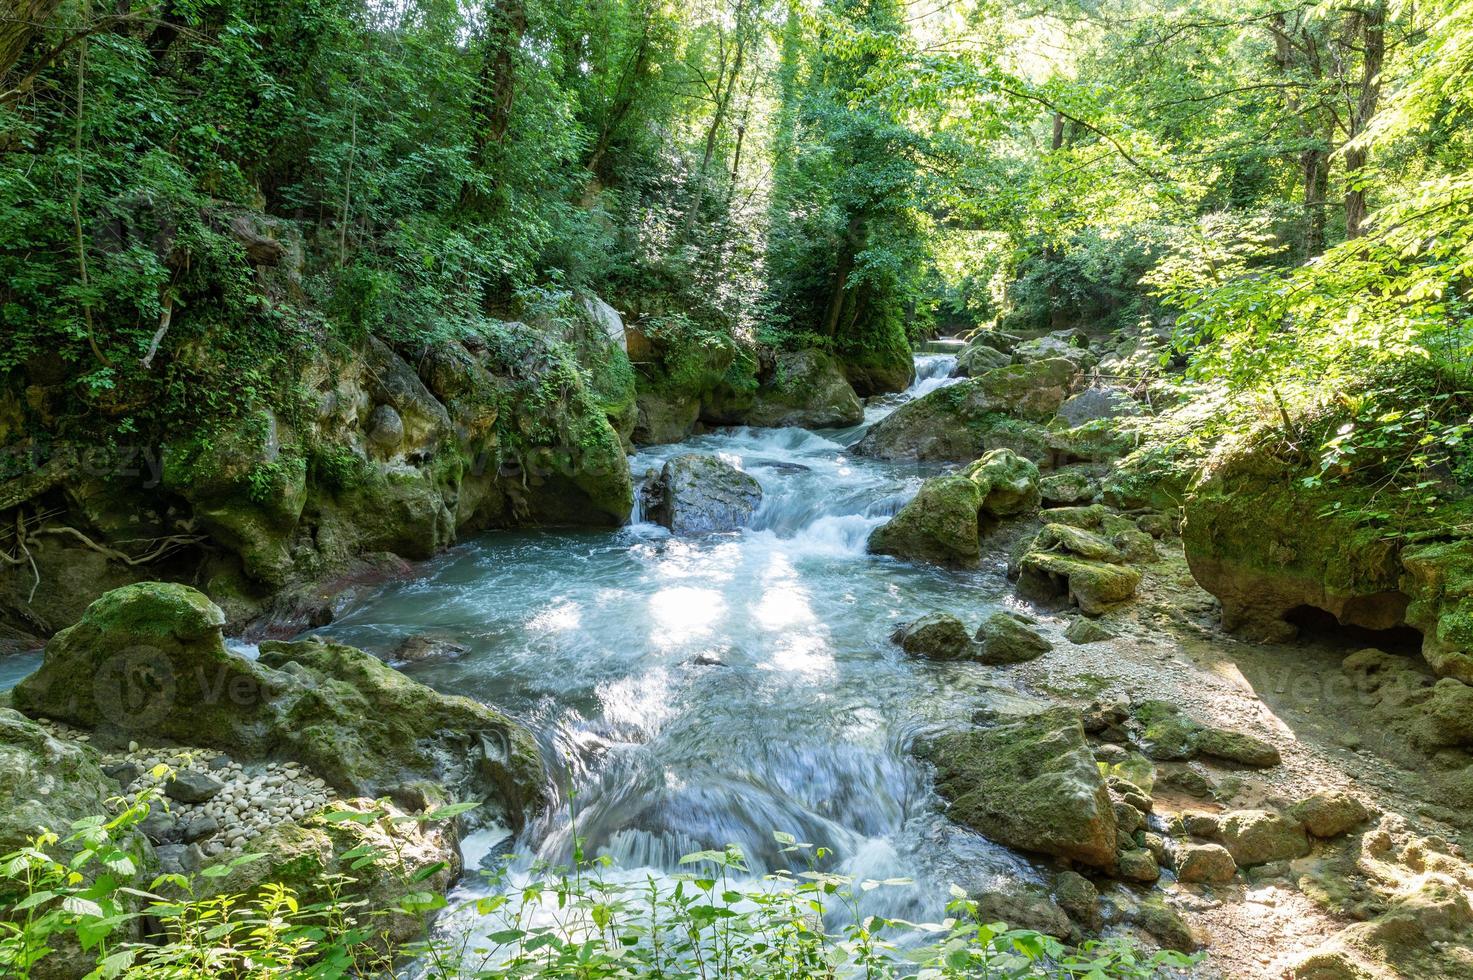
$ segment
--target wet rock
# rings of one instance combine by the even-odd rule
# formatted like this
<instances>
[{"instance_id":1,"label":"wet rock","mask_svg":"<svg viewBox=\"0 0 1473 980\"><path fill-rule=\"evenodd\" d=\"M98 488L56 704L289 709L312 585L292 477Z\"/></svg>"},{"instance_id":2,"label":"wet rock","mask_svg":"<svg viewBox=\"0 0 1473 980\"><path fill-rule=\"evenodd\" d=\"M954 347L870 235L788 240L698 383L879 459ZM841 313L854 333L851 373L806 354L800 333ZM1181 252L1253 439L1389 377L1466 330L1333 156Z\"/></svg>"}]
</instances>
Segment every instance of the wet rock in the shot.
<instances>
[{"instance_id":1,"label":"wet rock","mask_svg":"<svg viewBox=\"0 0 1473 980\"><path fill-rule=\"evenodd\" d=\"M1074 619L1064 633L1065 637L1074 644L1081 645L1108 640L1115 638L1115 633L1088 617L1081 616Z\"/></svg>"},{"instance_id":2,"label":"wet rock","mask_svg":"<svg viewBox=\"0 0 1473 980\"><path fill-rule=\"evenodd\" d=\"M195 770L182 770L173 774L164 787L165 795L178 802L193 804L205 803L219 794L224 787L224 783L214 776Z\"/></svg>"},{"instance_id":3,"label":"wet rock","mask_svg":"<svg viewBox=\"0 0 1473 980\"><path fill-rule=\"evenodd\" d=\"M955 617L945 613L932 613L911 623L901 625L892 635L892 641L898 643L907 654L942 661L973 659L976 651L964 623Z\"/></svg>"},{"instance_id":4,"label":"wet rock","mask_svg":"<svg viewBox=\"0 0 1473 980\"><path fill-rule=\"evenodd\" d=\"M1076 922L1086 929L1097 931L1104 923L1099 908L1099 894L1095 885L1086 878L1074 871L1063 871L1056 877L1054 885L1057 904Z\"/></svg>"},{"instance_id":5,"label":"wet rock","mask_svg":"<svg viewBox=\"0 0 1473 980\"><path fill-rule=\"evenodd\" d=\"M830 354L813 350L779 351L775 356L771 374L759 388L753 406L742 415L743 424L766 427L838 428L855 425L863 420L863 406L837 361Z\"/></svg>"},{"instance_id":6,"label":"wet rock","mask_svg":"<svg viewBox=\"0 0 1473 980\"><path fill-rule=\"evenodd\" d=\"M748 524L762 497L761 485L752 477L715 456L700 454L683 454L667 461L661 472L656 506L648 516L678 535L694 535L738 530Z\"/></svg>"},{"instance_id":7,"label":"wet rock","mask_svg":"<svg viewBox=\"0 0 1473 980\"><path fill-rule=\"evenodd\" d=\"M1099 481L1077 466L1059 470L1040 479L1039 489L1043 503L1049 506L1056 506L1086 504L1093 500L1099 492Z\"/></svg>"},{"instance_id":8,"label":"wet rock","mask_svg":"<svg viewBox=\"0 0 1473 980\"><path fill-rule=\"evenodd\" d=\"M975 566L980 558L980 532L978 517L982 501L982 492L977 483L963 476L946 476L926 480L915 497L900 510L893 519L872 531L866 546L870 552L961 567Z\"/></svg>"},{"instance_id":9,"label":"wet rock","mask_svg":"<svg viewBox=\"0 0 1473 980\"><path fill-rule=\"evenodd\" d=\"M1050 896L1045 888L1034 885L1018 883L1006 888L986 891L976 896L978 917L983 922L1005 922L1010 928L1031 930L1062 939L1070 937L1076 930L1067 914Z\"/></svg>"},{"instance_id":10,"label":"wet rock","mask_svg":"<svg viewBox=\"0 0 1473 980\"><path fill-rule=\"evenodd\" d=\"M1125 804L1138 812L1138 817L1133 822L1128 832L1132 833L1145 822L1139 815L1149 813L1155 808L1152 799L1146 791L1133 782L1119 775L1107 775L1107 785L1111 792Z\"/></svg>"},{"instance_id":11,"label":"wet rock","mask_svg":"<svg viewBox=\"0 0 1473 980\"><path fill-rule=\"evenodd\" d=\"M1306 830L1312 835L1319 838L1333 838L1349 832L1370 818L1370 814L1360 801L1345 792L1322 790L1295 804L1290 809L1290 814L1304 825Z\"/></svg>"},{"instance_id":12,"label":"wet rock","mask_svg":"<svg viewBox=\"0 0 1473 980\"><path fill-rule=\"evenodd\" d=\"M1236 874L1237 866L1230 852L1219 844L1183 844L1176 852L1176 873L1179 880L1185 883L1225 883L1232 880Z\"/></svg>"},{"instance_id":13,"label":"wet rock","mask_svg":"<svg viewBox=\"0 0 1473 980\"><path fill-rule=\"evenodd\" d=\"M1155 857L1150 851L1142 848L1122 851L1119 856L1117 874L1127 880L1148 883L1154 882L1159 879L1160 873Z\"/></svg>"},{"instance_id":14,"label":"wet rock","mask_svg":"<svg viewBox=\"0 0 1473 980\"><path fill-rule=\"evenodd\" d=\"M448 635L433 633L418 633L405 638L394 651L390 658L391 662L416 663L455 659L471 651L469 646Z\"/></svg>"},{"instance_id":15,"label":"wet rock","mask_svg":"<svg viewBox=\"0 0 1473 980\"><path fill-rule=\"evenodd\" d=\"M1014 664L1034 660L1051 650L1054 646L1019 616L1005 612L996 612L986 618L978 629L976 636L980 650L976 657L980 662L993 665Z\"/></svg>"},{"instance_id":16,"label":"wet rock","mask_svg":"<svg viewBox=\"0 0 1473 980\"><path fill-rule=\"evenodd\" d=\"M182 839L186 842L191 843L212 837L220 830L219 822L213 817L204 813L198 813L191 817L184 826Z\"/></svg>"},{"instance_id":17,"label":"wet rock","mask_svg":"<svg viewBox=\"0 0 1473 980\"><path fill-rule=\"evenodd\" d=\"M1190 834L1196 837L1211 839L1217 837L1220 832L1220 821L1217 815L1209 813L1189 813L1182 814L1182 821L1184 829Z\"/></svg>"},{"instance_id":18,"label":"wet rock","mask_svg":"<svg viewBox=\"0 0 1473 980\"><path fill-rule=\"evenodd\" d=\"M1101 734L1121 727L1130 719L1129 706L1124 701L1114 700L1115 701L1095 702L1091 703L1082 715L1082 723L1085 730L1091 734Z\"/></svg>"},{"instance_id":19,"label":"wet rock","mask_svg":"<svg viewBox=\"0 0 1473 980\"><path fill-rule=\"evenodd\" d=\"M139 831L155 844L172 844L180 842L183 838L183 828L175 814L162 808L161 804L153 804L153 808L139 825Z\"/></svg>"},{"instance_id":20,"label":"wet rock","mask_svg":"<svg viewBox=\"0 0 1473 980\"><path fill-rule=\"evenodd\" d=\"M53 637L41 667L14 690L18 707L122 740L219 746L246 760L282 755L308 765L340 791L365 795L396 795L424 804L436 796L482 802L473 819L503 819L515 827L544 799L542 761L529 732L505 716L471 699L443 695L413 681L361 650L326 642L262 643L258 662L230 655L221 637L222 613L204 595L181 584L144 583L111 592L95 602L79 624Z\"/></svg>"},{"instance_id":21,"label":"wet rock","mask_svg":"<svg viewBox=\"0 0 1473 980\"><path fill-rule=\"evenodd\" d=\"M1040 503L1039 470L1035 464L1009 449L997 449L989 452L963 470L962 474L978 485L981 495L980 509L992 518L1004 518L1037 510Z\"/></svg>"},{"instance_id":22,"label":"wet rock","mask_svg":"<svg viewBox=\"0 0 1473 980\"><path fill-rule=\"evenodd\" d=\"M141 770L136 763L129 761L121 761L122 762L104 763L101 767L103 773L118 782L121 787L125 789L139 777Z\"/></svg>"},{"instance_id":23,"label":"wet rock","mask_svg":"<svg viewBox=\"0 0 1473 980\"><path fill-rule=\"evenodd\" d=\"M1248 866L1302 857L1309 852L1309 844L1303 826L1293 819L1266 810L1240 810L1224 813L1218 821L1217 835L1238 866Z\"/></svg>"},{"instance_id":24,"label":"wet rock","mask_svg":"<svg viewBox=\"0 0 1473 980\"><path fill-rule=\"evenodd\" d=\"M923 753L937 768L937 791L950 803L949 816L994 840L1019 849L1058 856L1110 871L1115 867L1116 831L1114 810L1102 776L1090 752L1077 713L1060 707L986 728L946 734L921 747Z\"/></svg>"}]
</instances>

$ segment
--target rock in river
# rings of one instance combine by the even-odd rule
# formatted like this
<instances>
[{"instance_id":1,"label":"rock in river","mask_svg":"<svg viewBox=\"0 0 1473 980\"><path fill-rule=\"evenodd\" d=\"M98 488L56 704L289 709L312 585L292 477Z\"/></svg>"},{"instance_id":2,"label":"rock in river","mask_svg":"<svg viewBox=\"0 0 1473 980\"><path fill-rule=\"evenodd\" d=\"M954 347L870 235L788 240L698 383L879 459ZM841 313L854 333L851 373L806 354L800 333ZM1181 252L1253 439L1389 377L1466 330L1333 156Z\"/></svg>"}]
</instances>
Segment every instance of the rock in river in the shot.
<instances>
[{"instance_id":1,"label":"rock in river","mask_svg":"<svg viewBox=\"0 0 1473 980\"><path fill-rule=\"evenodd\" d=\"M757 480L716 456L690 453L677 456L666 462L658 478L646 491L650 518L680 535L694 535L738 530L748 524L762 497L761 487Z\"/></svg>"}]
</instances>

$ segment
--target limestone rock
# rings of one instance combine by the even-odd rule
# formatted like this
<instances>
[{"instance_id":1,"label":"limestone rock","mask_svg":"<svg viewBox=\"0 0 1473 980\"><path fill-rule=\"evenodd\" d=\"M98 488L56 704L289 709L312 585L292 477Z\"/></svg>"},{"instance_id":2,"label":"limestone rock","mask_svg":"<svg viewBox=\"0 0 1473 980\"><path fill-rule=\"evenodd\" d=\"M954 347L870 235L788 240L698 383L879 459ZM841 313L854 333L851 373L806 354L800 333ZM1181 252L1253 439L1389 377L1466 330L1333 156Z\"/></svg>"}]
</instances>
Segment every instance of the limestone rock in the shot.
<instances>
[{"instance_id":1,"label":"limestone rock","mask_svg":"<svg viewBox=\"0 0 1473 980\"><path fill-rule=\"evenodd\" d=\"M1112 639L1116 636L1112 631L1101 625L1096 621L1085 616L1080 616L1073 620L1065 631L1065 637L1073 643L1081 645Z\"/></svg>"},{"instance_id":2,"label":"limestone rock","mask_svg":"<svg viewBox=\"0 0 1473 980\"><path fill-rule=\"evenodd\" d=\"M981 922L1004 922L1012 929L1026 929L1063 939L1070 937L1076 930L1066 913L1050 896L1045 888L1016 882L1008 887L986 891L976 896L978 917Z\"/></svg>"},{"instance_id":3,"label":"limestone rock","mask_svg":"<svg viewBox=\"0 0 1473 980\"><path fill-rule=\"evenodd\" d=\"M1051 650L1054 646L1020 617L1006 612L996 612L986 618L975 635L980 648L977 658L981 662L994 665L1013 664L1034 660Z\"/></svg>"},{"instance_id":4,"label":"limestone rock","mask_svg":"<svg viewBox=\"0 0 1473 980\"><path fill-rule=\"evenodd\" d=\"M937 769L936 790L950 803L949 816L996 841L1019 849L1058 856L1110 871L1116 865L1116 834L1115 815L1105 783L1090 752L1077 713L1065 708L1056 708L987 728L947 734L922 748Z\"/></svg>"},{"instance_id":5,"label":"limestone rock","mask_svg":"<svg viewBox=\"0 0 1473 980\"><path fill-rule=\"evenodd\" d=\"M975 377L997 368L1004 367L1012 363L1011 355L994 346L985 339L979 339L971 343L958 354L956 374L960 376Z\"/></svg>"},{"instance_id":6,"label":"limestone rock","mask_svg":"<svg viewBox=\"0 0 1473 980\"><path fill-rule=\"evenodd\" d=\"M1281 860L1289 860L1302 857L1309 852L1309 845L1303 826L1294 820L1273 812L1261 810L1238 810L1223 814L1218 822L1218 835L1237 865L1246 867Z\"/></svg>"},{"instance_id":7,"label":"limestone rock","mask_svg":"<svg viewBox=\"0 0 1473 980\"><path fill-rule=\"evenodd\" d=\"M234 656L223 646L221 611L199 592L177 584L144 583L111 592L94 603L78 624L52 638L40 669L17 685L13 696L18 709L125 739L213 745L246 760L278 755L306 764L342 792L372 796L392 795L419 806L442 797L483 802L476 820L503 819L515 827L545 799L541 758L529 733L511 719L469 698L443 695L413 681L361 650L319 641L263 643L258 663Z\"/></svg>"},{"instance_id":8,"label":"limestone rock","mask_svg":"<svg viewBox=\"0 0 1473 980\"><path fill-rule=\"evenodd\" d=\"M1072 427L1090 422L1140 414L1140 409L1135 401L1119 389L1107 387L1089 387L1068 398L1058 410L1059 416Z\"/></svg>"},{"instance_id":9,"label":"limestone rock","mask_svg":"<svg viewBox=\"0 0 1473 980\"><path fill-rule=\"evenodd\" d=\"M943 476L926 480L915 497L901 509L891 521L875 529L870 535L867 547L870 552L963 567L975 566L980 558L980 532L978 517L982 501L982 492L977 483L963 476Z\"/></svg>"},{"instance_id":10,"label":"limestone rock","mask_svg":"<svg viewBox=\"0 0 1473 980\"><path fill-rule=\"evenodd\" d=\"M1290 809L1291 815L1302 823L1310 834L1319 838L1333 838L1349 832L1370 818L1370 814L1360 801L1344 792L1322 790L1295 804Z\"/></svg>"},{"instance_id":11,"label":"limestone rock","mask_svg":"<svg viewBox=\"0 0 1473 980\"><path fill-rule=\"evenodd\" d=\"M118 784L101 772L99 754L90 747L55 737L17 711L0 707L0 854L8 854L26 845L27 839L47 828L64 838L69 835L74 821L108 813L105 801L119 792ZM58 854L71 854L71 846L58 846Z\"/></svg>"},{"instance_id":12,"label":"limestone rock","mask_svg":"<svg viewBox=\"0 0 1473 980\"><path fill-rule=\"evenodd\" d=\"M656 494L656 503L649 516L678 535L694 535L731 531L746 527L762 498L761 487L757 480L716 456L692 453L677 456L667 461L662 469Z\"/></svg>"},{"instance_id":13,"label":"limestone rock","mask_svg":"<svg viewBox=\"0 0 1473 980\"><path fill-rule=\"evenodd\" d=\"M1091 502L1098 495L1100 488L1099 482L1083 469L1076 467L1069 467L1050 474L1039 481L1039 489L1043 504L1050 506L1085 504Z\"/></svg>"},{"instance_id":14,"label":"limestone rock","mask_svg":"<svg viewBox=\"0 0 1473 980\"><path fill-rule=\"evenodd\" d=\"M1187 844L1181 846L1176 853L1176 873L1179 880L1185 883L1204 883L1221 884L1232 880L1236 873L1237 867L1233 857L1227 849L1217 844Z\"/></svg>"},{"instance_id":15,"label":"limestone rock","mask_svg":"<svg viewBox=\"0 0 1473 980\"><path fill-rule=\"evenodd\" d=\"M991 450L964 469L962 475L976 483L981 491L981 510L993 518L1004 518L1036 510L1040 504L1039 475L1038 466L1008 449Z\"/></svg>"},{"instance_id":16,"label":"limestone rock","mask_svg":"<svg viewBox=\"0 0 1473 980\"><path fill-rule=\"evenodd\" d=\"M902 625L891 637L908 654L928 659L944 661L970 659L975 656L975 648L964 624L954 616L942 613L932 613L911 623Z\"/></svg>"},{"instance_id":17,"label":"limestone rock","mask_svg":"<svg viewBox=\"0 0 1473 980\"><path fill-rule=\"evenodd\" d=\"M1046 598L1053 596L1064 596L1087 615L1098 615L1134 596L1142 578L1140 571L1125 566L1056 553L1035 551L1027 553L1020 562L1020 591L1029 597Z\"/></svg>"},{"instance_id":18,"label":"limestone rock","mask_svg":"<svg viewBox=\"0 0 1473 980\"><path fill-rule=\"evenodd\" d=\"M775 357L771 375L757 391L754 404L740 417L744 424L766 427L836 428L855 425L863 420L863 407L839 365L831 355L816 350L780 351Z\"/></svg>"},{"instance_id":19,"label":"limestone rock","mask_svg":"<svg viewBox=\"0 0 1473 980\"><path fill-rule=\"evenodd\" d=\"M1099 894L1095 884L1076 872L1067 870L1059 873L1054 883L1055 897L1058 905L1075 921L1085 928L1095 930L1101 927L1103 918L1099 909Z\"/></svg>"},{"instance_id":20,"label":"limestone rock","mask_svg":"<svg viewBox=\"0 0 1473 980\"><path fill-rule=\"evenodd\" d=\"M1161 875L1154 856L1149 850L1138 848L1125 850L1119 854L1117 872L1120 877L1128 880L1146 883L1156 882Z\"/></svg>"}]
</instances>

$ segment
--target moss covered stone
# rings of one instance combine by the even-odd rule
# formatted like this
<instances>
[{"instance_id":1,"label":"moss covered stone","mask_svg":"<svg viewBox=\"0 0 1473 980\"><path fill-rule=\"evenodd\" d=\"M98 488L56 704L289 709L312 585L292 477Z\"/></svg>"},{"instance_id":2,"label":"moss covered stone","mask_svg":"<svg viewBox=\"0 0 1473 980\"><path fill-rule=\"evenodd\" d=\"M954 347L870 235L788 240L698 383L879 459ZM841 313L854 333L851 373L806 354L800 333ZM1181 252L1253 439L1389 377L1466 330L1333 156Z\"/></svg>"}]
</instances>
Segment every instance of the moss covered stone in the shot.
<instances>
[{"instance_id":1,"label":"moss covered stone","mask_svg":"<svg viewBox=\"0 0 1473 980\"><path fill-rule=\"evenodd\" d=\"M1077 713L1065 708L1057 708L995 726L944 735L922 747L923 754L937 766L936 790L949 802L949 816L994 840L1019 849L1061 857L1110 871L1116 866L1116 819L1106 784L1090 751Z\"/></svg>"},{"instance_id":2,"label":"moss covered stone","mask_svg":"<svg viewBox=\"0 0 1473 980\"><path fill-rule=\"evenodd\" d=\"M963 567L975 566L980 559L980 530L978 520L983 498L982 491L976 482L963 476L945 476L926 480L914 499L908 503L887 523L875 529L869 537L867 547L870 552Z\"/></svg>"},{"instance_id":3,"label":"moss covered stone","mask_svg":"<svg viewBox=\"0 0 1473 980\"><path fill-rule=\"evenodd\" d=\"M975 636L979 647L977 659L984 663L996 665L1021 663L1036 659L1052 649L1054 645L1045 638L1022 617L1006 612L996 612L984 619Z\"/></svg>"},{"instance_id":4,"label":"moss covered stone","mask_svg":"<svg viewBox=\"0 0 1473 980\"><path fill-rule=\"evenodd\" d=\"M771 371L756 390L750 407L743 411L723 413L723 420L761 427L835 428L856 425L863 419L863 406L836 359L821 350L781 351L775 355Z\"/></svg>"},{"instance_id":5,"label":"moss covered stone","mask_svg":"<svg viewBox=\"0 0 1473 980\"><path fill-rule=\"evenodd\" d=\"M898 643L907 654L933 660L948 661L971 659L975 656L976 651L965 625L956 617L943 613L932 613L912 622L901 625L892 635L892 640Z\"/></svg>"},{"instance_id":6,"label":"moss covered stone","mask_svg":"<svg viewBox=\"0 0 1473 980\"><path fill-rule=\"evenodd\" d=\"M976 483L982 491L981 509L991 517L1004 518L1036 510L1040 504L1039 469L1034 463L1009 449L998 449L990 451L964 469L961 474Z\"/></svg>"},{"instance_id":7,"label":"moss covered stone","mask_svg":"<svg viewBox=\"0 0 1473 980\"><path fill-rule=\"evenodd\" d=\"M439 799L469 799L483 802L482 816L518 824L544 801L541 757L529 732L507 717L469 698L440 695L356 648L315 641L262 644L259 663L228 653L219 629L224 617L200 592L178 584L146 583L110 593L97 601L79 624L58 634L48 645L41 668L14 689L15 706L24 713L49 717L126 740L166 740L218 747L241 759L285 757L308 765L341 792L369 796L389 795L416 808Z\"/></svg>"},{"instance_id":8,"label":"moss covered stone","mask_svg":"<svg viewBox=\"0 0 1473 980\"><path fill-rule=\"evenodd\" d=\"M1139 571L1125 566L1052 552L1030 551L1020 561L1020 591L1031 597L1065 596L1087 615L1098 615L1134 596L1142 577Z\"/></svg>"}]
</instances>

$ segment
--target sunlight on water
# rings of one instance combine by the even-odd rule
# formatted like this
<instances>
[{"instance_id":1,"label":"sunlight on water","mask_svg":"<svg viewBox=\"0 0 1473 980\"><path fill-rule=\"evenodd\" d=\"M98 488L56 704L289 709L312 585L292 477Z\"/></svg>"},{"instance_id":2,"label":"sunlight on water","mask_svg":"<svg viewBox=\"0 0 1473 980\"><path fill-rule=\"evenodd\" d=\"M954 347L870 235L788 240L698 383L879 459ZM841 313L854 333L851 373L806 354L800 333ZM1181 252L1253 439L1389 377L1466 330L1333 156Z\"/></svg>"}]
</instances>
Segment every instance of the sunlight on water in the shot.
<instances>
[{"instance_id":1,"label":"sunlight on water","mask_svg":"<svg viewBox=\"0 0 1473 980\"><path fill-rule=\"evenodd\" d=\"M1000 571L954 572L869 556L867 536L913 496L927 472L850 455L856 433L735 428L641 451L630 460L636 479L681 452L718 453L759 480L764 495L750 528L734 533L682 539L644 522L615 531L542 530L488 534L430 563L423 578L387 586L324 631L381 653L426 629L453 636L471 651L457 660L410 665L407 672L440 689L479 698L525 718L536 731L563 790L576 789L577 832L591 853L607 855L635 875L668 876L684 853L737 843L758 875L789 863L771 834L778 829L833 850L832 868L870 877L915 876L923 886L868 895L876 911L913 918L939 916L949 881L970 885L997 870L1029 875L1026 862L944 821L933 804L924 770L908 750L918 733L967 720L976 708L999 698L987 667L912 662L887 640L896 622L939 609L975 623L1010 592ZM568 861L574 832L565 801L512 842L467 843L470 867L512 849L523 871L535 860ZM920 392L949 383L953 356L924 355L911 393L866 407L873 419Z\"/></svg>"}]
</instances>

